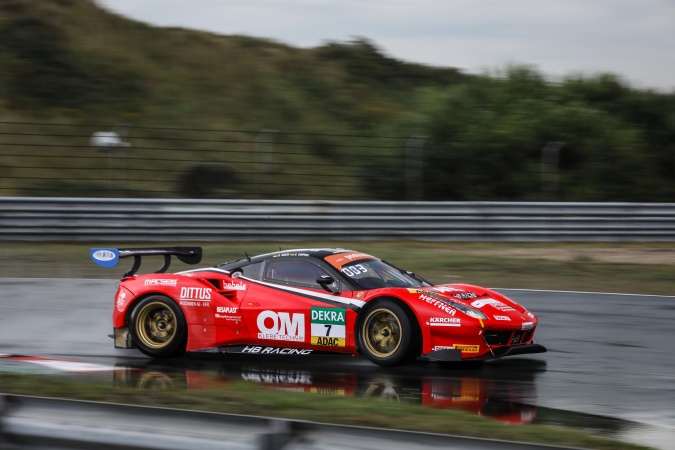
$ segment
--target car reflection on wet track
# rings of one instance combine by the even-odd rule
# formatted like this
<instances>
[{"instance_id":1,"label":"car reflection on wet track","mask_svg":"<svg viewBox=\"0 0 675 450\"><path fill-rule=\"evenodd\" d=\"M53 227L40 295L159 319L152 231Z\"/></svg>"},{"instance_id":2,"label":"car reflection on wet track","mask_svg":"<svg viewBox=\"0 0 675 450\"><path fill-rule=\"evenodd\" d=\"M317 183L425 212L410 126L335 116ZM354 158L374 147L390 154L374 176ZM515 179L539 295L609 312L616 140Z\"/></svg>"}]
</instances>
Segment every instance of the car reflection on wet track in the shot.
<instances>
[{"instance_id":1,"label":"car reflection on wet track","mask_svg":"<svg viewBox=\"0 0 675 450\"><path fill-rule=\"evenodd\" d=\"M424 406L443 409L452 408L514 424L530 423L536 417L536 385L533 378L546 368L546 363L538 360L515 360L472 365L467 368L465 364L452 367L447 363L443 364L420 361L407 367L385 369L368 365L330 363L336 360L354 361L351 357L335 357L283 358L252 358L229 355L226 361L222 359L191 355L182 359L166 362L154 360L141 364L126 361L113 374L116 385L144 389L181 389L196 390L225 385L237 380L259 383L281 390L364 398L374 398L419 404Z\"/></svg>"},{"instance_id":2,"label":"car reflection on wet track","mask_svg":"<svg viewBox=\"0 0 675 450\"><path fill-rule=\"evenodd\" d=\"M541 360L518 358L480 363L440 363L418 361L404 367L388 368L376 367L359 357L312 356L302 357L260 357L248 355L228 355L226 359L216 354L191 354L182 358L170 360L148 360L144 358L129 357L93 362L15 355L0 355L0 373L58 375L80 380L109 380L114 386L144 390L201 390L226 386L238 381L252 382L285 391L304 392L320 395L326 394L365 399L382 399L394 402L405 402L441 409L457 409L510 424L546 424L582 429L596 435L616 438L639 428L636 423L614 418L534 406L537 402L536 388L538 375L547 372L547 363Z\"/></svg>"},{"instance_id":3,"label":"car reflection on wet track","mask_svg":"<svg viewBox=\"0 0 675 450\"><path fill-rule=\"evenodd\" d=\"M376 367L359 357L312 356L308 357L258 357L247 355L228 355L226 361L217 355L193 354L180 359L171 361L130 359L119 362L113 378L116 385L144 390L178 389L197 390L228 385L235 381L251 382L286 391L326 394L368 399L382 399L394 402L407 402L440 409L457 409L510 424L545 424L581 429L596 435L614 438L637 427L635 423L619 419L537 406L537 377L547 371L547 361L535 359L517 358L479 363L433 363L426 361L417 361L407 366L391 368Z\"/></svg>"}]
</instances>

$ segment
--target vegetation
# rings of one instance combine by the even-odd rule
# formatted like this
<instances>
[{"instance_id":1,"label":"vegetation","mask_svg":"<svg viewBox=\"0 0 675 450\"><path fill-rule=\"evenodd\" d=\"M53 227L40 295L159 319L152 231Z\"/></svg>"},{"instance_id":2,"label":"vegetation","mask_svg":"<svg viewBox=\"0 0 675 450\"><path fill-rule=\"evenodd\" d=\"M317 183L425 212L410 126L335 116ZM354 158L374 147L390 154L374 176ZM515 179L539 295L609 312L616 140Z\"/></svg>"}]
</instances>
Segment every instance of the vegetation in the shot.
<instances>
[{"instance_id":1,"label":"vegetation","mask_svg":"<svg viewBox=\"0 0 675 450\"><path fill-rule=\"evenodd\" d=\"M0 167L6 175L0 182L1 195L105 195L107 185L100 180L79 182L73 167L17 163L17 158L40 146L52 145L67 158L83 153L68 140L45 124L84 125L134 123L135 159L129 162L132 174L152 164L158 179L144 175L129 181L128 189L118 195L211 197L320 198L455 200L675 201L675 94L633 88L615 75L573 76L553 83L532 68L515 66L478 76L469 76L456 69L425 66L390 58L364 37L348 42L328 42L316 48L299 49L268 40L236 35L222 36L193 30L153 27L106 12L92 0L4 0L0 5L0 132L5 136L0 144ZM277 143L288 145L271 167L262 168L252 160L252 131L278 130ZM229 180L211 189L185 187L203 174L202 181L218 177L225 171ZM318 169L327 183L319 188L292 182L316 175ZM185 139L184 130L228 130L224 133ZM411 154L405 143L410 136L423 136L421 149ZM146 144L169 139L180 143L169 150ZM76 162L81 170L97 171L92 158ZM205 170L198 162L208 159L221 166ZM25 133L36 137L30 145L16 141ZM254 176L261 173L268 182L263 190ZM81 140L82 134L69 130L70 136ZM191 168L175 161L191 161ZM235 179L240 190L231 190Z\"/></svg>"}]
</instances>

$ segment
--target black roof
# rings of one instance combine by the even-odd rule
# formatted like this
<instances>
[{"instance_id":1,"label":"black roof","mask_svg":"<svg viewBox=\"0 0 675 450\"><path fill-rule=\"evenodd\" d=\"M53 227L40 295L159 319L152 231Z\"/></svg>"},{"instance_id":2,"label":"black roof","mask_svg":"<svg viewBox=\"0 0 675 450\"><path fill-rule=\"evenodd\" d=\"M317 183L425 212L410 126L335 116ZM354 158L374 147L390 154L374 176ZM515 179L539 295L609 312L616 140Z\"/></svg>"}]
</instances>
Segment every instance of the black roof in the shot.
<instances>
[{"instance_id":1,"label":"black roof","mask_svg":"<svg viewBox=\"0 0 675 450\"><path fill-rule=\"evenodd\" d=\"M354 252L353 250L338 248L307 248L305 249L296 249L282 250L278 251L254 256L246 257L237 260L219 264L218 267L226 270L237 267L242 265L242 262L253 263L273 258L286 256L293 257L293 256L315 258L323 261L325 257L332 255L344 253L350 253Z\"/></svg>"}]
</instances>

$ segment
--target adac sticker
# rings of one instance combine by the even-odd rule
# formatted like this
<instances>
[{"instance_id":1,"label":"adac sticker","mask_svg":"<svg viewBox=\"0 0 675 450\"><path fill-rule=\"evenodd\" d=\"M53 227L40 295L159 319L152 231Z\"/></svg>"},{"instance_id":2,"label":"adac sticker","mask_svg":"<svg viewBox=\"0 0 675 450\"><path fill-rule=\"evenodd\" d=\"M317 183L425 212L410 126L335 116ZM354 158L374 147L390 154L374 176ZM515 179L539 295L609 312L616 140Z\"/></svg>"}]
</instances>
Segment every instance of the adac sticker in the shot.
<instances>
[{"instance_id":1,"label":"adac sticker","mask_svg":"<svg viewBox=\"0 0 675 450\"><path fill-rule=\"evenodd\" d=\"M345 309L339 308L311 307L311 343L314 345L338 347L346 347L346 313Z\"/></svg>"},{"instance_id":2,"label":"adac sticker","mask_svg":"<svg viewBox=\"0 0 675 450\"><path fill-rule=\"evenodd\" d=\"M114 267L118 264L119 260L119 250L115 248L91 248L90 253L91 259L97 264L105 268L110 268Z\"/></svg>"}]
</instances>

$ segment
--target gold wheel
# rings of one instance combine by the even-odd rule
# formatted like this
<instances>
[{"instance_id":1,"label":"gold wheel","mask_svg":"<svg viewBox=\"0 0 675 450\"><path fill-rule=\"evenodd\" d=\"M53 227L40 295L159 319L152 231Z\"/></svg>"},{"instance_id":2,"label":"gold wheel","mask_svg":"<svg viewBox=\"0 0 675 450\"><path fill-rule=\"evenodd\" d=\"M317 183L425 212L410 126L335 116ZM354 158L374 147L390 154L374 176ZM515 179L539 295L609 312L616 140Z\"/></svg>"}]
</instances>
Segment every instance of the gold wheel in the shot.
<instances>
[{"instance_id":1,"label":"gold wheel","mask_svg":"<svg viewBox=\"0 0 675 450\"><path fill-rule=\"evenodd\" d=\"M144 373L140 378L137 384L137 389L143 391L159 391L169 389L175 386L174 385L173 381L169 375L161 372L153 372L148 373Z\"/></svg>"},{"instance_id":2,"label":"gold wheel","mask_svg":"<svg viewBox=\"0 0 675 450\"><path fill-rule=\"evenodd\" d=\"M364 320L361 332L368 351L376 358L388 358L398 351L401 346L402 338L402 326L398 317L389 308L381 307L370 311Z\"/></svg>"},{"instance_id":3,"label":"gold wheel","mask_svg":"<svg viewBox=\"0 0 675 450\"><path fill-rule=\"evenodd\" d=\"M153 301L142 306L137 315L135 326L137 336L143 345L151 349L162 349L169 345L175 337L178 331L178 327L176 315L164 302L158 301Z\"/></svg>"},{"instance_id":4,"label":"gold wheel","mask_svg":"<svg viewBox=\"0 0 675 450\"><path fill-rule=\"evenodd\" d=\"M389 380L385 379L377 379L372 381L365 391L362 396L364 398L378 398L386 400L400 401L399 395L396 391L395 387Z\"/></svg>"}]
</instances>

